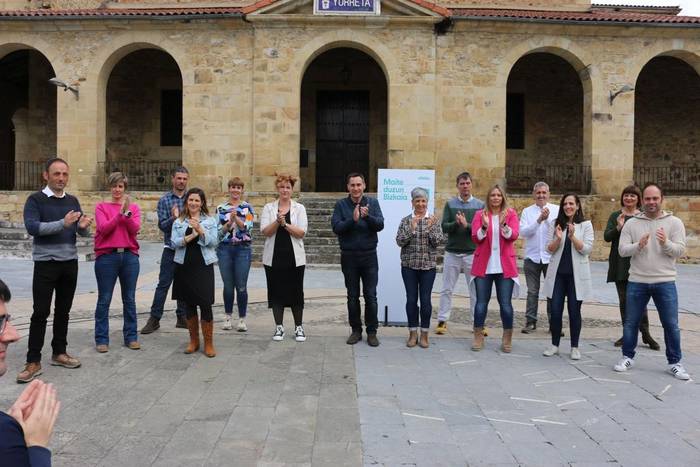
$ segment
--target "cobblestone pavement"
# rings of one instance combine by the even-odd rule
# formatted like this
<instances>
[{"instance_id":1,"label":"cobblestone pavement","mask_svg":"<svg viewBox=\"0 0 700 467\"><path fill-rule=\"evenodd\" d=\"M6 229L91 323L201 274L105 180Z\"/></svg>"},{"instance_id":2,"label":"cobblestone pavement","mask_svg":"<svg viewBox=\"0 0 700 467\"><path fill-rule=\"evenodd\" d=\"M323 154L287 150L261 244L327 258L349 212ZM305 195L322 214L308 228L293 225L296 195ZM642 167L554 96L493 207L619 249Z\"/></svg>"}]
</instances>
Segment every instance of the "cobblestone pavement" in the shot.
<instances>
[{"instance_id":1,"label":"cobblestone pavement","mask_svg":"<svg viewBox=\"0 0 700 467\"><path fill-rule=\"evenodd\" d=\"M533 336L516 332L523 319L524 300L516 300L516 331L513 354L501 354L498 314L493 300L488 321L490 334L483 352L470 352L471 319L463 309L465 298L457 298L447 336L432 336L430 349L405 348L405 328L381 327L379 348L369 348L364 341L353 347L345 344L347 330L342 282L331 283L338 271L308 271L305 318L308 342L271 342L273 326L258 272L252 271L247 333L221 331L222 306L215 306L217 358L209 359L202 354L184 355L188 331L174 328L173 312L165 313L160 331L140 338L143 350L133 351L121 346L121 304L116 299L111 309L111 346L108 354L95 353L92 326L96 295L86 275L75 299L69 334L69 351L83 360L81 369L71 370L48 366L50 327L45 346L43 380L56 384L63 405L51 446L56 466L283 466L369 466L562 465L697 466L700 461L700 389L695 381L681 382L666 373L664 353L640 348L636 366L626 375L610 370L621 354L611 345L621 332L617 307L585 304L581 348L583 359L575 363L568 358L568 338L562 339L562 355L546 359L540 354L549 341L542 322ZM30 313L31 262L14 262L14 272L8 277L7 262L1 264L0 273L11 282L15 296L9 306L22 334L26 335ZM692 376L700 376L700 314L686 313L680 317L685 364ZM13 381L25 358L26 339L8 348L9 372L0 381L0 407L7 408L23 388ZM157 266L143 267L137 298L140 326L145 322L157 275ZM650 314L653 334L661 341L663 333L655 313ZM83 270L92 274L92 265L80 264ZM290 313L285 317L288 330L292 325Z\"/></svg>"}]
</instances>

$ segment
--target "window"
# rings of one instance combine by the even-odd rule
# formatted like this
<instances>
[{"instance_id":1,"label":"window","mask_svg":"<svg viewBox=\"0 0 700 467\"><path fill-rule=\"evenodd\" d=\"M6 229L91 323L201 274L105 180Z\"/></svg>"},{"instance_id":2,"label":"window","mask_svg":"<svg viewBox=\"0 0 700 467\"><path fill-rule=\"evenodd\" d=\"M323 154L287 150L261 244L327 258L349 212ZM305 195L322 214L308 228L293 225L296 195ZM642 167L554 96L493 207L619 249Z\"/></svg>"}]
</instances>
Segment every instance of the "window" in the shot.
<instances>
[{"instance_id":1,"label":"window","mask_svg":"<svg viewBox=\"0 0 700 467\"><path fill-rule=\"evenodd\" d=\"M161 90L161 115L160 122L161 126L160 131L161 146L182 146L182 90L177 89L175 90Z\"/></svg>"},{"instance_id":2,"label":"window","mask_svg":"<svg viewBox=\"0 0 700 467\"><path fill-rule=\"evenodd\" d=\"M518 93L508 93L506 107L506 149L525 149L525 133L524 110L524 94Z\"/></svg>"}]
</instances>

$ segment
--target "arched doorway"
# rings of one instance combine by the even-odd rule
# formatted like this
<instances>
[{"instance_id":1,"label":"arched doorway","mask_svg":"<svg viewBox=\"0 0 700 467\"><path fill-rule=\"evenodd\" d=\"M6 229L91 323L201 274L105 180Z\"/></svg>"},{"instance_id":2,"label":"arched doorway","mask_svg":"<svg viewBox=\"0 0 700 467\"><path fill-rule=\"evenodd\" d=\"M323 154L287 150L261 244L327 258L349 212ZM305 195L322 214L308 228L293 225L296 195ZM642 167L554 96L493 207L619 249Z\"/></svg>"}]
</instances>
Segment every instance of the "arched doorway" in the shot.
<instances>
[{"instance_id":1,"label":"arched doorway","mask_svg":"<svg viewBox=\"0 0 700 467\"><path fill-rule=\"evenodd\" d=\"M46 57L38 51L30 49L21 49L8 53L0 58L0 190L34 190L40 188L43 182L41 177L43 162L56 154L56 108L57 102L56 87L49 83L49 79L55 76L53 68Z\"/></svg>"},{"instance_id":2,"label":"arched doorway","mask_svg":"<svg viewBox=\"0 0 700 467\"><path fill-rule=\"evenodd\" d=\"M531 192L534 183L541 180L547 182L553 192L575 191L579 193L589 193L591 184L590 165L584 163L584 90L577 71L568 61L553 53L537 52L523 56L515 63L509 75L507 86L506 121L506 178L509 191L527 193Z\"/></svg>"},{"instance_id":3,"label":"arched doorway","mask_svg":"<svg viewBox=\"0 0 700 467\"><path fill-rule=\"evenodd\" d=\"M682 59L671 56L658 56L649 61L640 72L635 87L634 179L640 186L652 181L661 185L667 193L700 193L700 75L690 64Z\"/></svg>"},{"instance_id":4,"label":"arched doorway","mask_svg":"<svg viewBox=\"0 0 700 467\"><path fill-rule=\"evenodd\" d=\"M182 163L182 79L180 70L174 59L166 52L156 49L141 49L129 53L116 63L109 76L106 92L106 125L104 175L117 170L125 172L129 178L130 188L145 190L165 190L169 188L170 172Z\"/></svg>"},{"instance_id":5,"label":"arched doorway","mask_svg":"<svg viewBox=\"0 0 700 467\"><path fill-rule=\"evenodd\" d=\"M367 178L368 190L376 192L377 182L375 176L377 169L387 165L387 80L379 64L369 55L362 51L346 47L339 47L324 52L314 59L305 72L301 86L300 172L303 191L331 192L346 191L345 177L350 172L362 172Z\"/></svg>"}]
</instances>

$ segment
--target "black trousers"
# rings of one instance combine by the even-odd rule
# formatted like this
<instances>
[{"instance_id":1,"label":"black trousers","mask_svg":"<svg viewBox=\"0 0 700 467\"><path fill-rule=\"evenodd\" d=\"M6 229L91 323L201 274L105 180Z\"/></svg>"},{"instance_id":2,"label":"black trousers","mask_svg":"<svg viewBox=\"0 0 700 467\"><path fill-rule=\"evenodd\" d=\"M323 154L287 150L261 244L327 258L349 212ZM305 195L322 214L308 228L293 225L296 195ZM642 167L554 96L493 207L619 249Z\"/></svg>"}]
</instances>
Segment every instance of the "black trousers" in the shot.
<instances>
[{"instance_id":1,"label":"black trousers","mask_svg":"<svg viewBox=\"0 0 700 467\"><path fill-rule=\"evenodd\" d=\"M36 261L34 265L32 289L33 295L33 312L31 320L28 344L27 363L40 362L46 332L47 320L49 316L52 299L55 291L52 347L53 355L58 355L66 352L69 315L76 287L78 271L78 260L68 261Z\"/></svg>"}]
</instances>

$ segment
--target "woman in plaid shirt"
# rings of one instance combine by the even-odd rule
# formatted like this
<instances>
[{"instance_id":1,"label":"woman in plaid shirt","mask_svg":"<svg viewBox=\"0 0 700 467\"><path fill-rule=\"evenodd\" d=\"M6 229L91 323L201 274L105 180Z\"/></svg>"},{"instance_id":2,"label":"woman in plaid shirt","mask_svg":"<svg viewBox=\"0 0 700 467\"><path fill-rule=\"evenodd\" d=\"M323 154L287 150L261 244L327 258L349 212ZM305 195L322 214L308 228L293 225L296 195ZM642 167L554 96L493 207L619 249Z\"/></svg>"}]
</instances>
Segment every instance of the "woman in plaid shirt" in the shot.
<instances>
[{"instance_id":1,"label":"woman in plaid shirt","mask_svg":"<svg viewBox=\"0 0 700 467\"><path fill-rule=\"evenodd\" d=\"M445 240L438 218L427 212L428 200L428 193L424 188L416 187L411 192L413 213L402 219L396 237L397 244L401 247L401 270L406 292L407 303L406 308L409 330L409 336L406 345L412 347L419 345L423 348L429 347L428 335L432 313L431 294L436 274L437 247ZM419 320L418 299L420 296L420 322L421 332L419 341L417 333Z\"/></svg>"}]
</instances>

